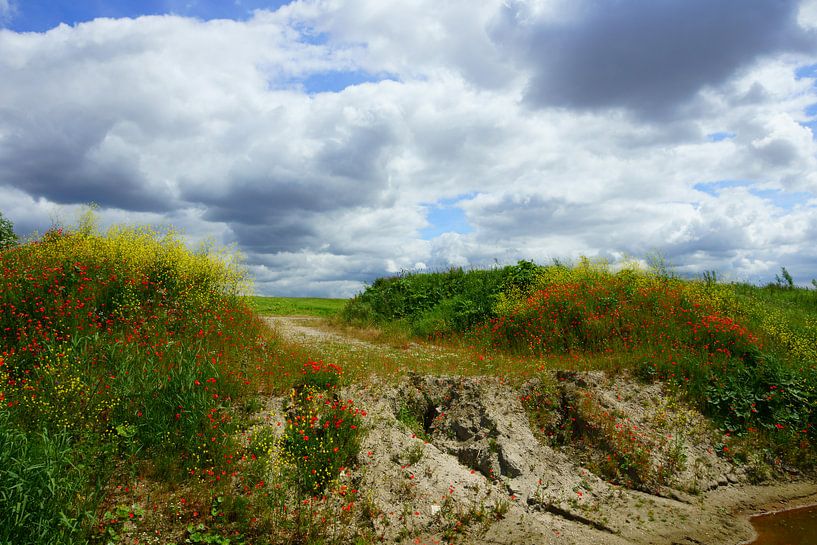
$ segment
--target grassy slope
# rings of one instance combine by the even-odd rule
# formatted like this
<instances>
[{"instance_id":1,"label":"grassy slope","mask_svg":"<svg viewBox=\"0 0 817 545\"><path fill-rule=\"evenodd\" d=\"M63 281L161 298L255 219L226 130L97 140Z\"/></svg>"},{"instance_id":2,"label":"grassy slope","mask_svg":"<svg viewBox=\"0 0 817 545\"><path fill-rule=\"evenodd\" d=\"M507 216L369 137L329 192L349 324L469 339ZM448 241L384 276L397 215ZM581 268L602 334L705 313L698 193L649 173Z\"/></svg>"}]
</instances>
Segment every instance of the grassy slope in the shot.
<instances>
[{"instance_id":1,"label":"grassy slope","mask_svg":"<svg viewBox=\"0 0 817 545\"><path fill-rule=\"evenodd\" d=\"M574 268L559 266L542 267L521 261L518 266L472 271L453 270L446 273L414 274L380 279L348 302L340 314L349 323L402 329L406 334L434 338L440 335L469 333L475 325L502 316L508 316L521 306L524 299L538 290L577 282L589 288L608 287L615 276L600 267L586 263ZM708 284L703 282L672 279L673 285L685 293L684 299L694 299L719 314L737 321L763 340L764 347L794 365L817 362L817 290L785 287L777 285L758 286L746 284ZM640 272L634 280L631 275L624 276L623 282L637 289L654 283L650 272ZM598 305L591 295L585 302ZM593 358L592 351L584 350L584 355Z\"/></svg>"},{"instance_id":2,"label":"grassy slope","mask_svg":"<svg viewBox=\"0 0 817 545\"><path fill-rule=\"evenodd\" d=\"M783 288L773 285L761 287L744 284L732 284L727 287L732 293L737 304L739 311L749 327L765 334L773 347L786 359L797 366L817 362L817 291L799 288Z\"/></svg>"},{"instance_id":3,"label":"grassy slope","mask_svg":"<svg viewBox=\"0 0 817 545\"><path fill-rule=\"evenodd\" d=\"M297 315L328 317L338 314L347 302L346 299L276 297L252 296L246 298L247 303L253 311L261 315L276 315L280 316Z\"/></svg>"}]
</instances>

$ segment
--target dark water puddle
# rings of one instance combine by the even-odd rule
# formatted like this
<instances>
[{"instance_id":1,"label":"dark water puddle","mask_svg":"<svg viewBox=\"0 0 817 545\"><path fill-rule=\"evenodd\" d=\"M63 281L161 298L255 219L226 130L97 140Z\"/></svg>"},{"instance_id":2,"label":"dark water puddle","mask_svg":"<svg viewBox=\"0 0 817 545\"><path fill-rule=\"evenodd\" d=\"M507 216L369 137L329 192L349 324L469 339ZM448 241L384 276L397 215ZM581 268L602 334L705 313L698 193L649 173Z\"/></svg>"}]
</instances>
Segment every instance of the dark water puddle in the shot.
<instances>
[{"instance_id":1,"label":"dark water puddle","mask_svg":"<svg viewBox=\"0 0 817 545\"><path fill-rule=\"evenodd\" d=\"M758 538L750 545L813 545L817 544L817 505L802 508L787 510L771 514L752 517L751 522L758 534Z\"/></svg>"}]
</instances>

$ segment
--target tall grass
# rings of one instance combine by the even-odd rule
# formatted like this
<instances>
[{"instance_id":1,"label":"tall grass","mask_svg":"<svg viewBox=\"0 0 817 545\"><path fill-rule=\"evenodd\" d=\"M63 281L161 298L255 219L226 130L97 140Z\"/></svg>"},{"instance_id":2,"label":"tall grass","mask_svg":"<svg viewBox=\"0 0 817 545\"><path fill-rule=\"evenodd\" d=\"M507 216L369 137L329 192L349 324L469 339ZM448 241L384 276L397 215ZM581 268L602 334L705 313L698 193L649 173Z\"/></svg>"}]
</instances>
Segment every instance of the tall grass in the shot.
<instances>
[{"instance_id":1,"label":"tall grass","mask_svg":"<svg viewBox=\"0 0 817 545\"><path fill-rule=\"evenodd\" d=\"M95 497L89 495L89 483L86 469L80 465L91 463L74 453L71 435L63 431L50 431L47 427L35 433L27 433L14 424L8 411L0 411L0 535L0 543L4 545L59 545L82 540L84 528L93 515L88 509L93 507Z\"/></svg>"}]
</instances>

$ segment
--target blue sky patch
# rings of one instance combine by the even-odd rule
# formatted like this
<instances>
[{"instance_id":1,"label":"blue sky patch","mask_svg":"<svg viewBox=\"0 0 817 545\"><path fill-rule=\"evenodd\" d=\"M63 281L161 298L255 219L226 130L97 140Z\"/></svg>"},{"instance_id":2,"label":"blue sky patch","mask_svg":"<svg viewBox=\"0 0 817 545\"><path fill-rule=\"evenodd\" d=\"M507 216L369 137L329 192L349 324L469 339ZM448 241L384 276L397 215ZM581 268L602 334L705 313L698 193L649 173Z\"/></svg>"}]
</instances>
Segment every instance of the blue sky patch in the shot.
<instances>
[{"instance_id":1,"label":"blue sky patch","mask_svg":"<svg viewBox=\"0 0 817 545\"><path fill-rule=\"evenodd\" d=\"M801 67L800 67L795 70L795 75L796 79L813 78L817 78L817 64L813 64Z\"/></svg>"},{"instance_id":2,"label":"blue sky patch","mask_svg":"<svg viewBox=\"0 0 817 545\"><path fill-rule=\"evenodd\" d=\"M791 192L778 189L756 189L753 182L744 180L721 180L710 182L704 182L693 185L693 188L704 193L717 197L723 189L735 187L746 187L751 194L765 200L770 202L777 207L788 211L793 209L795 206L806 203L809 199L813 199L815 195L808 192Z\"/></svg>"},{"instance_id":3,"label":"blue sky patch","mask_svg":"<svg viewBox=\"0 0 817 545\"><path fill-rule=\"evenodd\" d=\"M723 131L718 131L720 132L711 133L706 136L709 141L714 142L718 142L723 140L732 139L737 135L733 132Z\"/></svg>"},{"instance_id":4,"label":"blue sky patch","mask_svg":"<svg viewBox=\"0 0 817 545\"><path fill-rule=\"evenodd\" d=\"M304 79L293 82L302 84L305 92L309 94L314 94L322 92L339 92L348 87L365 83L374 83L385 80L394 79L393 77L373 74L363 71L331 71L319 73L311 74Z\"/></svg>"},{"instance_id":5,"label":"blue sky patch","mask_svg":"<svg viewBox=\"0 0 817 545\"><path fill-rule=\"evenodd\" d=\"M427 206L427 220L431 225L421 230L420 235L425 240L430 240L445 233L452 232L463 234L471 233L473 229L468 222L464 212L462 208L457 204L470 196L468 195L462 195L449 199L440 199L435 203Z\"/></svg>"},{"instance_id":6,"label":"blue sky patch","mask_svg":"<svg viewBox=\"0 0 817 545\"><path fill-rule=\"evenodd\" d=\"M16 7L5 27L18 32L43 32L55 27L62 23L72 25L102 17L117 18L169 14L198 18L204 20L221 19L245 20L251 18L253 10L262 9L276 10L283 5L289 4L290 0L129 0L21 0L12 3Z\"/></svg>"},{"instance_id":7,"label":"blue sky patch","mask_svg":"<svg viewBox=\"0 0 817 545\"><path fill-rule=\"evenodd\" d=\"M750 189L750 193L763 199L769 201L777 207L788 211L793 209L797 205L805 204L809 199L813 199L814 195L808 192L789 192L776 189L761 190L757 189Z\"/></svg>"},{"instance_id":8,"label":"blue sky patch","mask_svg":"<svg viewBox=\"0 0 817 545\"><path fill-rule=\"evenodd\" d=\"M300 31L301 38L300 40L301 42L313 45L325 45L329 40L330 34L323 32L314 32L309 29L305 29Z\"/></svg>"},{"instance_id":9,"label":"blue sky patch","mask_svg":"<svg viewBox=\"0 0 817 545\"><path fill-rule=\"evenodd\" d=\"M717 180L719 181L703 182L698 183L693 186L694 189L713 196L718 196L722 189L736 187L748 187L754 184L752 182L745 180Z\"/></svg>"}]
</instances>

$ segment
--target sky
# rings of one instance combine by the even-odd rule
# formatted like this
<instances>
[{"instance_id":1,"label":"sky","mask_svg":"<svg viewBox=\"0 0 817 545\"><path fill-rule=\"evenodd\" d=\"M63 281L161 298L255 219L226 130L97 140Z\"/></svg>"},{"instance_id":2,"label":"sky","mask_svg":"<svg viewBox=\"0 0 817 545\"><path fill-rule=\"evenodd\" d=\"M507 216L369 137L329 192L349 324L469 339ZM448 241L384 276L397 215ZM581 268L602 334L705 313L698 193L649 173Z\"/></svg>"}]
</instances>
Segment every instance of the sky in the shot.
<instances>
[{"instance_id":1,"label":"sky","mask_svg":"<svg viewBox=\"0 0 817 545\"><path fill-rule=\"evenodd\" d=\"M72 220L87 204L96 203L102 226L120 223L174 226L194 245L205 239L236 247L243 254L259 295L349 297L378 277L402 272L505 265L521 259L570 261L585 256L617 262L660 254L682 276L716 270L720 279L769 283L784 265L798 283L808 285L817 270L817 0L295 0L158 0L150 1L0 0L0 211L23 237Z\"/></svg>"}]
</instances>

